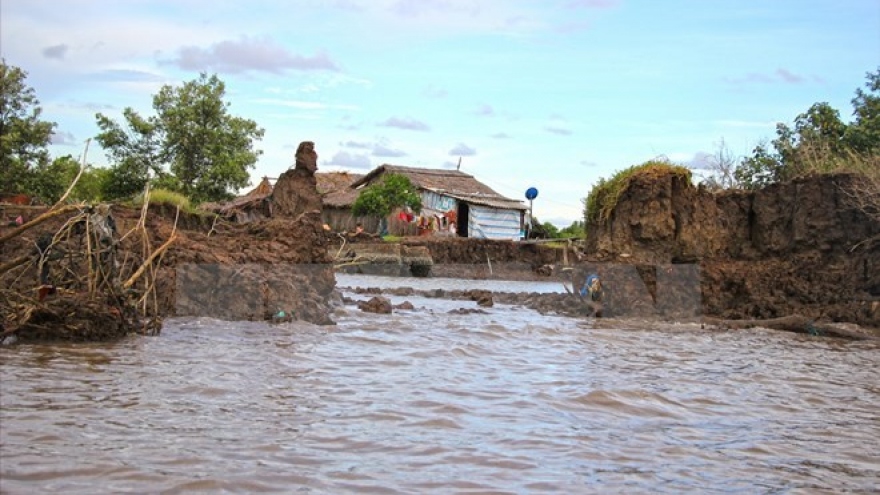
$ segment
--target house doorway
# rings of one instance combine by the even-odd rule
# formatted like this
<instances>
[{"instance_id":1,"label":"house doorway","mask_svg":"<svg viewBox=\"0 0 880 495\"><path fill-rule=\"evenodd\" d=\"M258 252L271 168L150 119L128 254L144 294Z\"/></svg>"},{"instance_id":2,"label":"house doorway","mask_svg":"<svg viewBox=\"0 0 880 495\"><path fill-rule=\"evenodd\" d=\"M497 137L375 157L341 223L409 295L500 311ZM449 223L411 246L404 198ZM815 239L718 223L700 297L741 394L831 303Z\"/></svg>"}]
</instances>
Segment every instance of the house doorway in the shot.
<instances>
[{"instance_id":1,"label":"house doorway","mask_svg":"<svg viewBox=\"0 0 880 495\"><path fill-rule=\"evenodd\" d=\"M469 205L464 202L459 202L457 209L457 222L456 231L458 236L463 237L468 237L469 227Z\"/></svg>"}]
</instances>

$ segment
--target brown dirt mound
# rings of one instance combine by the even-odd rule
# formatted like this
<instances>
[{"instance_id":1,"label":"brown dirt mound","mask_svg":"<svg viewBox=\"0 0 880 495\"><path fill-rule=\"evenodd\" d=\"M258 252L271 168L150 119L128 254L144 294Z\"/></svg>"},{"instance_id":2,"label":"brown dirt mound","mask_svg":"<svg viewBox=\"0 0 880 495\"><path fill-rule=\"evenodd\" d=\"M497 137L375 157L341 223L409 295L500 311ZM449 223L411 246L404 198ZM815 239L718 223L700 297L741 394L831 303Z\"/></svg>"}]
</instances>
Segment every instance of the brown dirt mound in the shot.
<instances>
[{"instance_id":1,"label":"brown dirt mound","mask_svg":"<svg viewBox=\"0 0 880 495\"><path fill-rule=\"evenodd\" d=\"M9 326L4 333L8 335L15 335L16 340L21 343L34 342L70 341L74 342L118 340L133 332L155 334L158 330L153 322L148 325L142 324L132 306L120 301L95 300L84 294L65 295L51 296L41 303L19 307L7 324Z\"/></svg>"}]
</instances>

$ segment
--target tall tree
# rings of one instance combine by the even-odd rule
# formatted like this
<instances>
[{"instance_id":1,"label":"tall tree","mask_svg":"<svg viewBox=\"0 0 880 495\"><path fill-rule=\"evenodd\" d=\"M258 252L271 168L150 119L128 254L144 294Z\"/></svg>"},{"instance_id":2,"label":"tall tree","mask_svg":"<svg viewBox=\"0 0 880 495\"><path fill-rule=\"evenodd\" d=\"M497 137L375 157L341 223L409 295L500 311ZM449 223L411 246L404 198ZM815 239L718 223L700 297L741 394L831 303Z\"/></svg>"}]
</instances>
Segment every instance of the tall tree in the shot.
<instances>
[{"instance_id":1,"label":"tall tree","mask_svg":"<svg viewBox=\"0 0 880 495\"><path fill-rule=\"evenodd\" d=\"M27 73L18 67L7 65L4 59L0 59L0 191L11 192L26 192L28 182L34 168L47 165L49 161L48 147L56 123L41 120L42 110L36 97L34 90L25 83Z\"/></svg>"},{"instance_id":2,"label":"tall tree","mask_svg":"<svg viewBox=\"0 0 880 495\"><path fill-rule=\"evenodd\" d=\"M862 153L880 153L880 67L876 72L867 74L866 92L859 87L856 91L856 96L852 101L854 109L854 121L847 129L845 138L848 144L852 149Z\"/></svg>"},{"instance_id":3,"label":"tall tree","mask_svg":"<svg viewBox=\"0 0 880 495\"><path fill-rule=\"evenodd\" d=\"M108 185L114 196L128 195L140 190L150 177L167 187L172 186L196 202L220 200L232 197L233 192L249 184L249 169L253 168L261 151L254 149L254 142L262 138L264 131L254 121L230 115L225 97L225 84L216 76L202 73L198 79L184 83L181 87L164 86L153 98L154 117L145 118L130 109L125 109L124 115L128 130L100 113L96 117L102 133L96 138L108 152L108 156L114 163L114 172Z\"/></svg>"},{"instance_id":4,"label":"tall tree","mask_svg":"<svg viewBox=\"0 0 880 495\"><path fill-rule=\"evenodd\" d=\"M101 131L96 137L96 141L106 150L112 164L109 172L102 186L102 193L107 199L129 197L143 190L152 173L157 177L164 175L163 164L165 160L165 154L163 146L163 131L156 117L143 118L131 108L124 108L123 116L127 124L127 129L102 114L96 114L97 124Z\"/></svg>"},{"instance_id":5,"label":"tall tree","mask_svg":"<svg viewBox=\"0 0 880 495\"><path fill-rule=\"evenodd\" d=\"M249 185L249 169L253 168L261 151L253 149L253 142L262 138L264 131L252 120L231 116L228 112L228 103L224 102L225 84L215 75L209 76L203 72L198 80L188 82L178 89L165 85L154 98L154 107L158 114L158 119L165 133L165 147L170 159L170 169L180 182L182 192L196 201L227 199L234 190Z\"/></svg>"}]
</instances>

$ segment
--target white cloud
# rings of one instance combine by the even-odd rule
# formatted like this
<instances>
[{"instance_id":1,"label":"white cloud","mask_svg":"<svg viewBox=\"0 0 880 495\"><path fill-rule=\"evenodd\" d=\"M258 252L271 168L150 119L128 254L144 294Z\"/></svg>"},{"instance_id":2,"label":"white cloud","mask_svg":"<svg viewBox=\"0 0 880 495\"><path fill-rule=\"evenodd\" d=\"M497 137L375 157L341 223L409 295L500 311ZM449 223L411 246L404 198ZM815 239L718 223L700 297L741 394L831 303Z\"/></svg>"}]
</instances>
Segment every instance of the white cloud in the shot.
<instances>
[{"instance_id":1,"label":"white cloud","mask_svg":"<svg viewBox=\"0 0 880 495\"><path fill-rule=\"evenodd\" d=\"M75 136L69 132L56 132L58 131L52 133L50 143L53 145L74 146L79 144L76 140Z\"/></svg>"},{"instance_id":2,"label":"white cloud","mask_svg":"<svg viewBox=\"0 0 880 495\"><path fill-rule=\"evenodd\" d=\"M572 131L570 129L554 126L548 126L543 129L550 133L565 136L571 135Z\"/></svg>"},{"instance_id":3,"label":"white cloud","mask_svg":"<svg viewBox=\"0 0 880 495\"><path fill-rule=\"evenodd\" d=\"M338 151L329 161L324 162L327 165L331 165L349 168L360 169L373 169L372 165L368 156L364 154L355 154L342 151Z\"/></svg>"},{"instance_id":4,"label":"white cloud","mask_svg":"<svg viewBox=\"0 0 880 495\"><path fill-rule=\"evenodd\" d=\"M463 143L459 143L459 144L450 150L448 154L451 156L472 156L476 155L477 151L473 148Z\"/></svg>"},{"instance_id":5,"label":"white cloud","mask_svg":"<svg viewBox=\"0 0 880 495\"><path fill-rule=\"evenodd\" d=\"M214 43L209 48L201 48L194 46L186 46L178 50L178 56L169 62L184 70L205 71L209 70L230 73L236 73L252 71L278 74L290 69L304 71L320 70L339 71L338 67L326 53L320 52L312 56L306 56L292 53L274 41L268 38L252 38L244 37L236 41L226 40Z\"/></svg>"},{"instance_id":6,"label":"white cloud","mask_svg":"<svg viewBox=\"0 0 880 495\"><path fill-rule=\"evenodd\" d=\"M351 148L362 149L368 149L372 148L373 144L366 142L347 141L339 144L342 146Z\"/></svg>"},{"instance_id":7,"label":"white cloud","mask_svg":"<svg viewBox=\"0 0 880 495\"><path fill-rule=\"evenodd\" d=\"M409 118L392 117L379 124L380 126L391 127L408 130L421 131L427 131L431 128L425 123L415 119Z\"/></svg>"},{"instance_id":8,"label":"white cloud","mask_svg":"<svg viewBox=\"0 0 880 495\"><path fill-rule=\"evenodd\" d=\"M407 156L407 153L403 151L397 149L393 149L380 144L373 146L372 155L378 157L400 157Z\"/></svg>"},{"instance_id":9,"label":"white cloud","mask_svg":"<svg viewBox=\"0 0 880 495\"><path fill-rule=\"evenodd\" d=\"M483 104L473 112L475 115L482 116L495 116L495 111L492 106L487 104Z\"/></svg>"},{"instance_id":10,"label":"white cloud","mask_svg":"<svg viewBox=\"0 0 880 495\"><path fill-rule=\"evenodd\" d=\"M698 151L690 158L686 160L683 160L687 167L696 170L711 170L715 160L714 155L710 153L702 151Z\"/></svg>"}]
</instances>

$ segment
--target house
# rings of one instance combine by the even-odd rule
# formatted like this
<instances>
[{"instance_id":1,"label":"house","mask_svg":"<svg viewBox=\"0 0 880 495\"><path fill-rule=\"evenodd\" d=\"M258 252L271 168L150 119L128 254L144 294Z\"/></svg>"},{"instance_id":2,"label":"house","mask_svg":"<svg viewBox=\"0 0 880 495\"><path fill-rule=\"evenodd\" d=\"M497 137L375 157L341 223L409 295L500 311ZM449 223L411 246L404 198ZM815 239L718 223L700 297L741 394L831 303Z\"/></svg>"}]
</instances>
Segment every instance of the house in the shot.
<instances>
[{"instance_id":1,"label":"house","mask_svg":"<svg viewBox=\"0 0 880 495\"><path fill-rule=\"evenodd\" d=\"M271 196L273 188L268 177L264 177L258 186L246 194L226 202L218 203L202 203L199 208L219 215L231 221L242 223L268 218L272 216Z\"/></svg>"},{"instance_id":2,"label":"house","mask_svg":"<svg viewBox=\"0 0 880 495\"><path fill-rule=\"evenodd\" d=\"M385 164L378 167L351 184L350 188L357 192L380 179L385 174L399 174L407 177L419 191L423 207L418 216L397 211L388 222L389 233L403 235L416 233L420 235L456 235L462 237L517 240L522 238L528 207L521 201L504 197L472 176L459 170L418 168Z\"/></svg>"},{"instance_id":3,"label":"house","mask_svg":"<svg viewBox=\"0 0 880 495\"><path fill-rule=\"evenodd\" d=\"M378 225L378 219L364 218L354 218L351 214L351 206L359 193L349 187L353 182L363 177L363 174L344 172L324 172L315 174L317 192L322 196L322 220L336 231L354 231L356 223L360 222L367 229L375 230ZM273 178L264 177L259 185L248 193L226 202L202 203L199 208L214 213L236 223L245 223L272 217L272 208Z\"/></svg>"},{"instance_id":4,"label":"house","mask_svg":"<svg viewBox=\"0 0 880 495\"><path fill-rule=\"evenodd\" d=\"M335 232L354 232L357 223L361 223L365 230L372 232L378 228L378 219L370 218L356 218L352 215L351 207L360 192L349 187L355 182L362 179L365 175L347 172L316 172L315 177L317 182L316 186L322 197L322 216L324 223L330 226Z\"/></svg>"}]
</instances>

